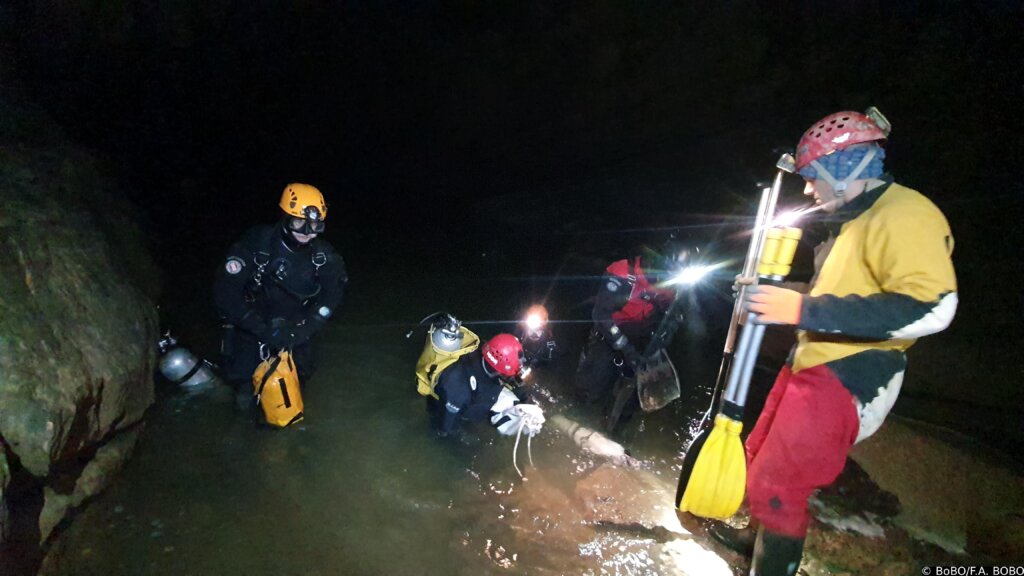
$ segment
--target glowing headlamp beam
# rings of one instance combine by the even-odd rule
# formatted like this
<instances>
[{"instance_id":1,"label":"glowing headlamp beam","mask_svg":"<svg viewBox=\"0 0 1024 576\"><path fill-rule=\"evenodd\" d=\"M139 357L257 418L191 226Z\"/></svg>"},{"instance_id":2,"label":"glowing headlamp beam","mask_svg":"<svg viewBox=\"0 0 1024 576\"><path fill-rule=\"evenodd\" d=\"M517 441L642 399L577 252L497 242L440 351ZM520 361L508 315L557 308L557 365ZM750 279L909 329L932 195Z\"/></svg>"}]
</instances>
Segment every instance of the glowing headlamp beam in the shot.
<instances>
[{"instance_id":1,"label":"glowing headlamp beam","mask_svg":"<svg viewBox=\"0 0 1024 576\"><path fill-rule=\"evenodd\" d=\"M710 265L696 265L686 266L671 278L666 284L671 285L691 286L696 284L713 271L724 266L724 263Z\"/></svg>"},{"instance_id":2,"label":"glowing headlamp beam","mask_svg":"<svg viewBox=\"0 0 1024 576\"><path fill-rule=\"evenodd\" d=\"M777 215L772 218L768 227L786 227L793 226L801 218L805 216L819 211L823 209L826 205L814 205L804 208L795 210Z\"/></svg>"},{"instance_id":3,"label":"glowing headlamp beam","mask_svg":"<svg viewBox=\"0 0 1024 576\"><path fill-rule=\"evenodd\" d=\"M525 322L527 328L531 331L536 331L544 326L544 321L539 314L531 314L526 317Z\"/></svg>"}]
</instances>

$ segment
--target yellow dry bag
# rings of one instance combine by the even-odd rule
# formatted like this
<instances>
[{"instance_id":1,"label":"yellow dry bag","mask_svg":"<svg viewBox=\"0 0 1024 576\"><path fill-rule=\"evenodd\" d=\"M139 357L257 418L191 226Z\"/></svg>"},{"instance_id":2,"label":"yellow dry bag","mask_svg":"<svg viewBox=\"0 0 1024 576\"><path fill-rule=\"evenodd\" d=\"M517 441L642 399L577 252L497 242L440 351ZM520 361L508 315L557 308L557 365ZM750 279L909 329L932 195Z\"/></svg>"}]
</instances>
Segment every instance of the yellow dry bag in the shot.
<instances>
[{"instance_id":1,"label":"yellow dry bag","mask_svg":"<svg viewBox=\"0 0 1024 576\"><path fill-rule=\"evenodd\" d=\"M452 340L459 341L458 347L450 350L446 350L442 338L435 338L435 332L439 331L438 327L432 326L428 332L425 345L416 366L417 390L421 395L438 398L434 391L437 380L442 371L462 356L477 349L480 343L479 337L470 330L463 326L458 327L462 337Z\"/></svg>"},{"instance_id":2,"label":"yellow dry bag","mask_svg":"<svg viewBox=\"0 0 1024 576\"><path fill-rule=\"evenodd\" d=\"M254 393L261 407L267 423L273 426L283 428L303 419L303 406L298 375L290 351L283 350L277 354L263 361L256 369L252 378Z\"/></svg>"}]
</instances>

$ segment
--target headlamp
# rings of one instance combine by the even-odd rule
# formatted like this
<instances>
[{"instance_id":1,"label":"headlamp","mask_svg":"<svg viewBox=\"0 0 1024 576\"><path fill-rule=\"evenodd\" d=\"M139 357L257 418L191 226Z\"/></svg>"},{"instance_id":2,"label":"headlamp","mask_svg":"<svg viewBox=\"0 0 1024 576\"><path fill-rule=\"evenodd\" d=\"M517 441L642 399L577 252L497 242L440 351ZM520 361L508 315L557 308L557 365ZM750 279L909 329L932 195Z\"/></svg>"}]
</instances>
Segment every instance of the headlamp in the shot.
<instances>
[{"instance_id":1,"label":"headlamp","mask_svg":"<svg viewBox=\"0 0 1024 576\"><path fill-rule=\"evenodd\" d=\"M713 266L699 265L691 265L684 267L677 272L669 282L672 285L681 285L688 286L696 284L715 268Z\"/></svg>"},{"instance_id":2,"label":"headlamp","mask_svg":"<svg viewBox=\"0 0 1024 576\"><path fill-rule=\"evenodd\" d=\"M527 311L522 323L525 327L528 335L534 338L539 338L542 334L545 327L548 321L548 312L544 306L538 304L530 307Z\"/></svg>"},{"instance_id":3,"label":"headlamp","mask_svg":"<svg viewBox=\"0 0 1024 576\"><path fill-rule=\"evenodd\" d=\"M532 332L537 331L544 326L543 320L539 314L534 313L527 316L525 323L527 328Z\"/></svg>"}]
</instances>

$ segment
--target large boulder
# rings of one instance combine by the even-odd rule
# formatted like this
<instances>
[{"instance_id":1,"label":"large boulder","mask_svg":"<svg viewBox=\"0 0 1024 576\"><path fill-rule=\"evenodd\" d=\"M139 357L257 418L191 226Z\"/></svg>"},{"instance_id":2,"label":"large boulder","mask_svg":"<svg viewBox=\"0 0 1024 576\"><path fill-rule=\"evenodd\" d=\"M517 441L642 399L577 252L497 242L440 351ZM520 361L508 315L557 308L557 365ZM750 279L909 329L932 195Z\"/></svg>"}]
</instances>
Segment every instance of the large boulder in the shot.
<instances>
[{"instance_id":1,"label":"large boulder","mask_svg":"<svg viewBox=\"0 0 1024 576\"><path fill-rule=\"evenodd\" d=\"M23 549L44 543L68 510L102 490L134 446L145 411L154 401L153 375L159 326L154 300L159 277L149 257L133 209L121 201L95 159L72 147L44 115L15 101L9 93L0 93L5 115L0 121L0 555L11 550L14 542ZM39 498L43 506L24 504Z\"/></svg>"}]
</instances>

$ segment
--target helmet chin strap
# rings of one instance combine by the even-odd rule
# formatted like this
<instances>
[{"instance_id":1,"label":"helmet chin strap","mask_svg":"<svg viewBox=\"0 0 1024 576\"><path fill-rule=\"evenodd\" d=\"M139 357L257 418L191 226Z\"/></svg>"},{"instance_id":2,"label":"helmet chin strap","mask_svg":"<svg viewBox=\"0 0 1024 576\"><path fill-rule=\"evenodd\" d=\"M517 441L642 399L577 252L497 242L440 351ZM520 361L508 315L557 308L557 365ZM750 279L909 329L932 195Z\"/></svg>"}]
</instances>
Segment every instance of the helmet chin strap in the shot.
<instances>
[{"instance_id":1,"label":"helmet chin strap","mask_svg":"<svg viewBox=\"0 0 1024 576\"><path fill-rule=\"evenodd\" d=\"M816 160L812 160L810 165L814 167L819 177L827 182L833 189L837 202L837 207L846 203L845 193L850 183L858 178L875 156L876 152L876 147L870 147L862 159L859 163L849 175L841 181L837 181L821 163Z\"/></svg>"},{"instance_id":2,"label":"helmet chin strap","mask_svg":"<svg viewBox=\"0 0 1024 576\"><path fill-rule=\"evenodd\" d=\"M500 373L495 369L482 357L481 358L482 366L485 373L490 377L500 376Z\"/></svg>"}]
</instances>

